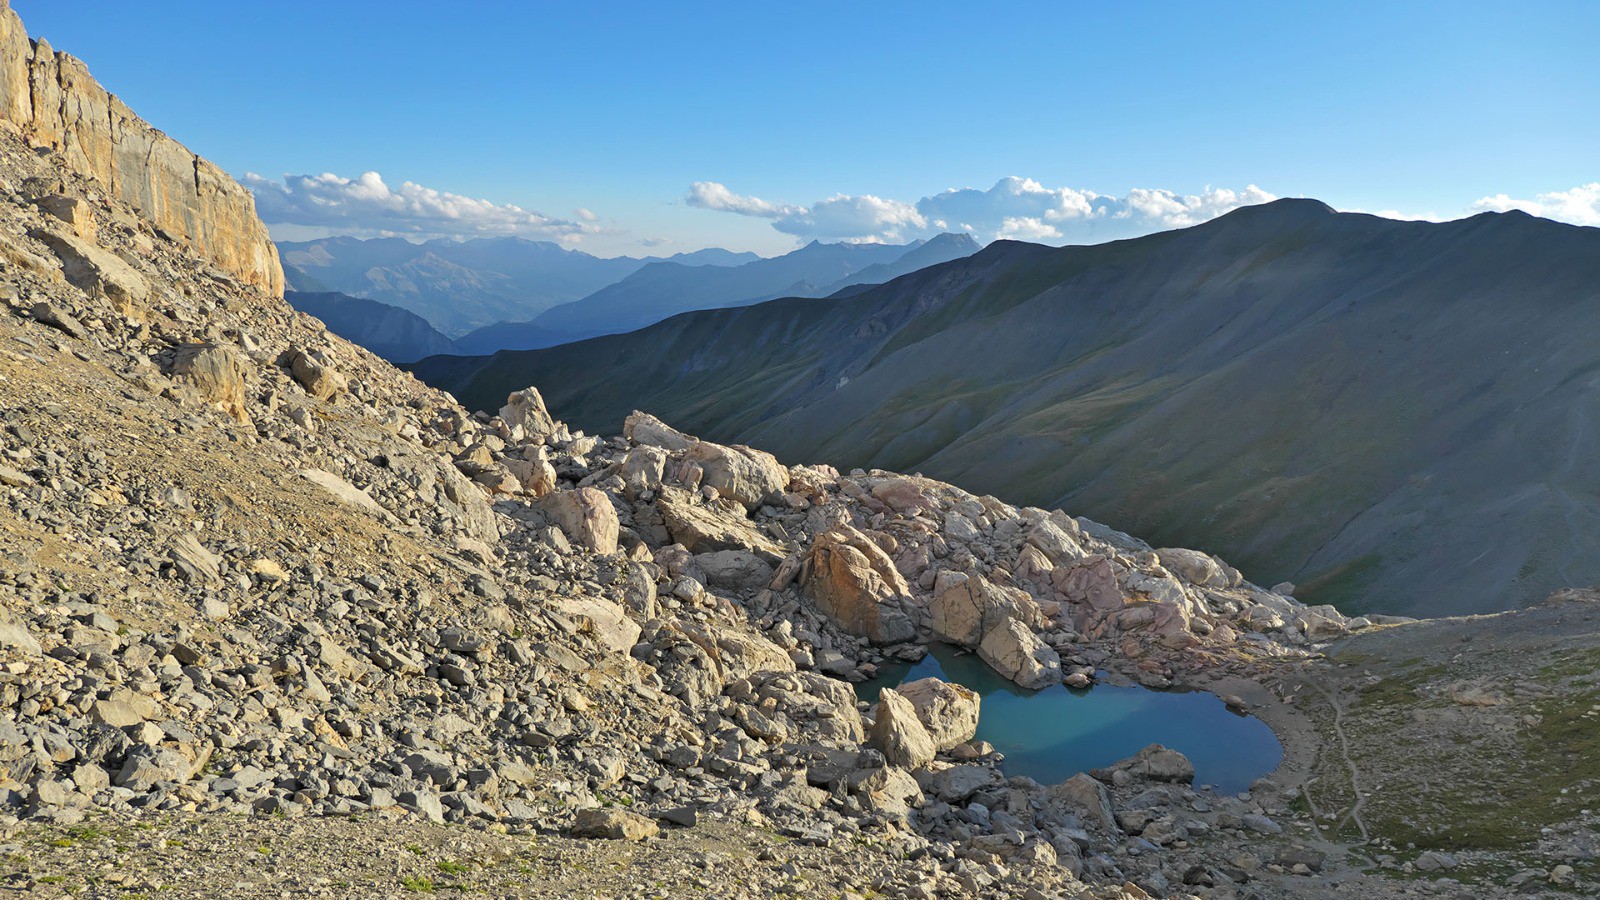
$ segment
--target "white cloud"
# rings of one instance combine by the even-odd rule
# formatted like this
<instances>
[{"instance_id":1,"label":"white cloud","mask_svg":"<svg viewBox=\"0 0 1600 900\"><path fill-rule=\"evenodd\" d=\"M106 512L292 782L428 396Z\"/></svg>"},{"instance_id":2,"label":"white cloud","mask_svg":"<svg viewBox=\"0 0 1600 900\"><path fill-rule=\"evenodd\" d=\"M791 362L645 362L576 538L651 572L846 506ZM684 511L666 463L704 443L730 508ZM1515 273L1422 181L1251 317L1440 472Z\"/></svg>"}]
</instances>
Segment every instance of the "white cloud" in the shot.
<instances>
[{"instance_id":1,"label":"white cloud","mask_svg":"<svg viewBox=\"0 0 1600 900\"><path fill-rule=\"evenodd\" d=\"M586 209L578 212L584 222L554 218L510 204L502 204L432 189L410 182L391 188L378 172L367 172L352 180L329 173L318 175L285 175L280 183L249 172L241 180L254 194L259 215L269 225L327 228L342 233L366 236L392 235L437 237L514 236L570 242L602 232Z\"/></svg>"},{"instance_id":2,"label":"white cloud","mask_svg":"<svg viewBox=\"0 0 1600 900\"><path fill-rule=\"evenodd\" d=\"M1027 241L1044 241L1063 237L1063 233L1057 228L1036 217L1008 217L1003 220L1000 228L996 235L997 238Z\"/></svg>"},{"instance_id":3,"label":"white cloud","mask_svg":"<svg viewBox=\"0 0 1600 900\"><path fill-rule=\"evenodd\" d=\"M773 225L777 230L804 238L832 238L860 241L902 241L914 239L928 230L927 220L912 205L871 195L836 195L806 208L797 208L777 218Z\"/></svg>"},{"instance_id":4,"label":"white cloud","mask_svg":"<svg viewBox=\"0 0 1600 900\"><path fill-rule=\"evenodd\" d=\"M1125 200L1125 207L1116 214L1118 218L1140 218L1159 223L1165 227L1186 227L1202 223L1242 206L1256 205L1276 200L1276 196L1252 184L1239 191L1209 188L1199 195L1179 195L1170 191L1155 189L1133 189Z\"/></svg>"},{"instance_id":5,"label":"white cloud","mask_svg":"<svg viewBox=\"0 0 1600 900\"><path fill-rule=\"evenodd\" d=\"M944 231L967 231L982 240L1007 239L1060 242L1104 240L1201 223L1237 207L1271 201L1277 197L1253 185L1240 190L1208 188L1200 194L1185 195L1166 190L1136 189L1121 197L1070 188L1051 188L1029 178L1005 177L987 190L969 188L951 189L910 202L869 195L836 195L808 206L775 203L737 194L718 182L696 182L684 200L691 206L769 219L777 231L808 239L858 241L900 241L928 237Z\"/></svg>"},{"instance_id":6,"label":"white cloud","mask_svg":"<svg viewBox=\"0 0 1600 900\"><path fill-rule=\"evenodd\" d=\"M1031 179L1005 177L989 190L966 188L948 190L919 200L916 207L931 220L942 223L960 223L955 227L962 230L985 229L997 232L1011 219L1030 219L1043 222L1060 222L1096 216L1096 200L1110 200L1094 193L1067 188L1050 189Z\"/></svg>"},{"instance_id":7,"label":"white cloud","mask_svg":"<svg viewBox=\"0 0 1600 900\"><path fill-rule=\"evenodd\" d=\"M1504 193L1483 197L1473 205L1474 210L1503 212L1515 209L1546 218L1583 226L1600 226L1600 182L1594 182L1567 190L1539 194L1533 199L1515 199Z\"/></svg>"},{"instance_id":8,"label":"white cloud","mask_svg":"<svg viewBox=\"0 0 1600 900\"><path fill-rule=\"evenodd\" d=\"M695 182L691 186L685 198L687 205L713 210L730 212L742 215L774 219L804 210L800 208L769 203L759 198L735 194L724 185L716 182Z\"/></svg>"}]
</instances>

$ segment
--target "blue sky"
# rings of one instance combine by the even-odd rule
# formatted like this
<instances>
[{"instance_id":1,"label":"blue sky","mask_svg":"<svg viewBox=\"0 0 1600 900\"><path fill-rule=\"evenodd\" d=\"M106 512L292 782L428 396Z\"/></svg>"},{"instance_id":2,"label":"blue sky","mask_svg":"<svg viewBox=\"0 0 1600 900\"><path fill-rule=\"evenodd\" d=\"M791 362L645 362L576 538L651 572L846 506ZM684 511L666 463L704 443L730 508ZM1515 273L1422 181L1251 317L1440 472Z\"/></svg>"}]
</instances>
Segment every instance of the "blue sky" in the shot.
<instances>
[{"instance_id":1,"label":"blue sky","mask_svg":"<svg viewBox=\"0 0 1600 900\"><path fill-rule=\"evenodd\" d=\"M1189 3L584 3L241 0L201 4L190 0L11 0L32 34L85 59L99 79L146 118L240 177L250 172L269 218L278 233L513 233L552 238L601 254L680 251L710 245L779 253L807 239L902 239L966 226L984 240L1005 233L1058 242L1101 239L1190 222L1261 196L1314 196L1341 208L1453 217L1484 207L1520 206L1558 218L1600 225L1600 136L1600 2Z\"/></svg>"}]
</instances>

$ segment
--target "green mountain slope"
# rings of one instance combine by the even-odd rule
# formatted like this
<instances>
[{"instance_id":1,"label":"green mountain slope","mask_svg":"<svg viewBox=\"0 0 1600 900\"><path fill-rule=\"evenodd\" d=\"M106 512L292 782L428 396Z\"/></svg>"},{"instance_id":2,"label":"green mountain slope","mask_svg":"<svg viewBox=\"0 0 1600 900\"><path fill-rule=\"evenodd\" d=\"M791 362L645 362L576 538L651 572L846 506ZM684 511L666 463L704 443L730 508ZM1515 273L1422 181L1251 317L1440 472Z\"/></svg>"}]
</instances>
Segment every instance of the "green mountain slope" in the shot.
<instances>
[{"instance_id":1,"label":"green mountain slope","mask_svg":"<svg viewBox=\"0 0 1600 900\"><path fill-rule=\"evenodd\" d=\"M847 297L686 314L638 332L540 351L427 362L416 371L480 408L495 408L510 389L536 383L559 414L587 428L613 427L633 407L648 409L712 439L742 440L786 459L914 470L1021 503L1058 504L1168 545L1211 547L1263 578L1295 580L1305 600L1336 602L1348 610L1423 613L1479 611L1541 598L1556 588L1600 581L1600 471L1591 465L1600 397L1600 232L1508 212L1441 224L1400 222L1333 211L1315 201L1283 201L1238 211L1199 227L1104 245L1055 249L1009 242Z\"/></svg>"}]
</instances>

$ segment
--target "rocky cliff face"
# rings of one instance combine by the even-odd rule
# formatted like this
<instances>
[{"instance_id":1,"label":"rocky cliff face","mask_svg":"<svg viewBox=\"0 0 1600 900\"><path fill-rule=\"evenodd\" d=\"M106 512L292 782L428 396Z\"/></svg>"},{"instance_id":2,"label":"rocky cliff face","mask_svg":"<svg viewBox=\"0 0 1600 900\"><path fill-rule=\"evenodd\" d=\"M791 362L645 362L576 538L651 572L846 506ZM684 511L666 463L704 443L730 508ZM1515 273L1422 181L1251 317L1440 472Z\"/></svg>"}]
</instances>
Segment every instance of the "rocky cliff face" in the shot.
<instances>
[{"instance_id":1,"label":"rocky cliff face","mask_svg":"<svg viewBox=\"0 0 1600 900\"><path fill-rule=\"evenodd\" d=\"M285 283L275 247L256 214L252 195L224 172L136 116L125 104L94 80L81 60L53 50L45 40L30 41L20 19L5 0L0 0L0 118L18 127L33 145L52 148L72 172L94 180L103 191L129 205L162 231L189 246L226 274L280 297Z\"/></svg>"}]
</instances>

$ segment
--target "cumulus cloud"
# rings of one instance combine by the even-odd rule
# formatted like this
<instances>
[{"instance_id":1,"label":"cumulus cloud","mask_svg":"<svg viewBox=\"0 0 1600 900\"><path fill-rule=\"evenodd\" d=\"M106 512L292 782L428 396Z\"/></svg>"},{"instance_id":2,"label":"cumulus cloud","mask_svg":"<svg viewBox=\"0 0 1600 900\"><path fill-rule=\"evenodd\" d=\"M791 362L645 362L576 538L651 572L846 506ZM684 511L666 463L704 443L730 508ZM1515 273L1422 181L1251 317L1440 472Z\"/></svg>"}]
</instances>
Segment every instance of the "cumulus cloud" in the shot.
<instances>
[{"instance_id":1,"label":"cumulus cloud","mask_svg":"<svg viewBox=\"0 0 1600 900\"><path fill-rule=\"evenodd\" d=\"M436 190L409 181L393 188L376 172L367 172L352 180L329 173L318 175L286 175L278 182L250 172L241 180L254 194L259 215L269 225L310 226L366 236L401 235L436 237L515 236L571 242L602 231L586 209L577 213L583 221L560 219L518 207Z\"/></svg>"},{"instance_id":2,"label":"cumulus cloud","mask_svg":"<svg viewBox=\"0 0 1600 900\"><path fill-rule=\"evenodd\" d=\"M1600 226L1600 182L1594 182L1567 190L1539 194L1533 199L1516 199L1504 193L1483 197L1474 204L1473 209L1480 211L1499 211L1520 210L1534 215L1583 226Z\"/></svg>"},{"instance_id":3,"label":"cumulus cloud","mask_svg":"<svg viewBox=\"0 0 1600 900\"><path fill-rule=\"evenodd\" d=\"M914 239L928 231L928 222L913 205L872 195L836 195L806 208L798 208L778 218L773 224L777 230L803 238L821 239L830 237L866 241L900 241Z\"/></svg>"},{"instance_id":4,"label":"cumulus cloud","mask_svg":"<svg viewBox=\"0 0 1600 900\"><path fill-rule=\"evenodd\" d=\"M996 236L1011 222L1013 228L1038 227L1023 225L1024 220L1034 223L1061 223L1090 218L1098 214L1096 201L1111 201L1095 193L1068 188L1050 189L1031 179L1005 177L988 190L968 188L948 190L919 200L916 207L942 230L989 230ZM1060 232L1054 224L1047 224L1048 229ZM1107 203L1100 202L1098 209L1103 211Z\"/></svg>"},{"instance_id":5,"label":"cumulus cloud","mask_svg":"<svg viewBox=\"0 0 1600 900\"><path fill-rule=\"evenodd\" d=\"M802 208L770 203L757 197L736 194L719 182L694 182L684 199L688 205L707 209L734 213L747 216L776 219L799 212L803 212Z\"/></svg>"},{"instance_id":6,"label":"cumulus cloud","mask_svg":"<svg viewBox=\"0 0 1600 900\"><path fill-rule=\"evenodd\" d=\"M869 195L836 195L807 206L771 202L738 194L718 182L696 182L684 199L691 206L768 219L776 230L805 239L856 241L904 241L950 231L970 233L981 240L1008 239L1055 242L1104 240L1201 223L1236 208L1271 201L1277 197L1253 185L1240 190L1208 188L1199 194L1181 194L1167 190L1136 189L1121 197L1072 188L1050 188L1030 178L1006 177L987 190L970 188L951 189L910 202Z\"/></svg>"},{"instance_id":7,"label":"cumulus cloud","mask_svg":"<svg viewBox=\"0 0 1600 900\"><path fill-rule=\"evenodd\" d=\"M1125 207L1116 214L1119 218L1141 218L1159 223L1166 227L1184 227L1199 224L1243 206L1256 205L1278 199L1253 184L1239 191L1209 188L1204 193L1193 195L1179 195L1167 190L1133 189L1125 200Z\"/></svg>"}]
</instances>

